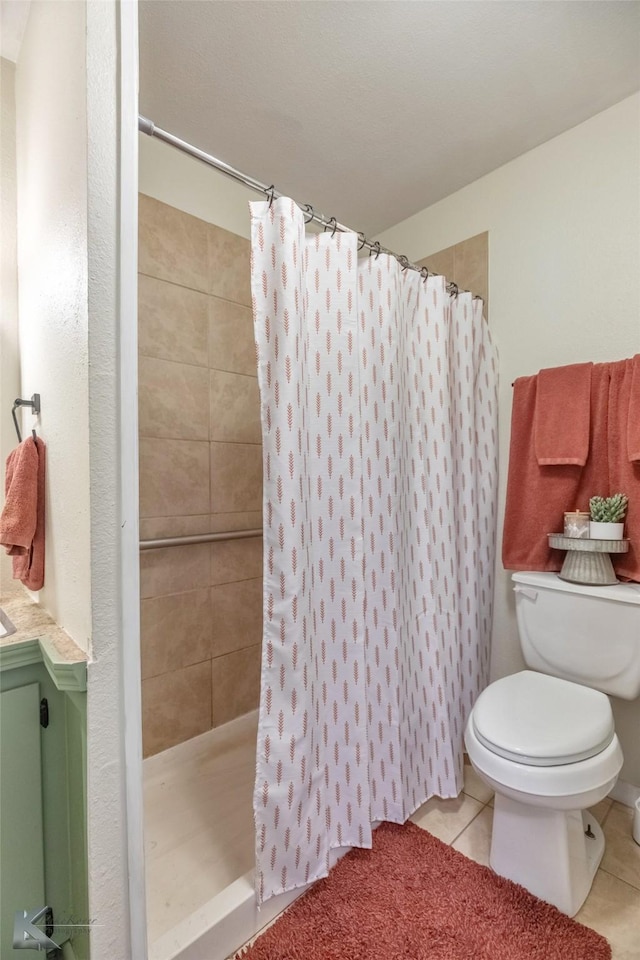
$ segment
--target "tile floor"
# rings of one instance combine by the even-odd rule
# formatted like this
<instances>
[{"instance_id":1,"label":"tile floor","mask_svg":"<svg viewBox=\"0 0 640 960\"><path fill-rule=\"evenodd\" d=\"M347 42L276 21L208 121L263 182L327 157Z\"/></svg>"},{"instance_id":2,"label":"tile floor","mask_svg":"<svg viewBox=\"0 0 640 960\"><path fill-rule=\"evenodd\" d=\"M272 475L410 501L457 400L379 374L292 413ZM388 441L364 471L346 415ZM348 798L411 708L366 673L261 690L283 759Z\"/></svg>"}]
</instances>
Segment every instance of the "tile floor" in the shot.
<instances>
[{"instance_id":1,"label":"tile floor","mask_svg":"<svg viewBox=\"0 0 640 960\"><path fill-rule=\"evenodd\" d=\"M640 848L631 837L632 809L607 798L592 809L603 829L606 843L605 853L588 898L575 919L599 932L609 940L612 948L612 960L640 960ZM410 819L473 860L488 866L493 813L492 792L480 779L470 766L465 765L464 792L455 800L430 799Z\"/></svg>"},{"instance_id":2,"label":"tile floor","mask_svg":"<svg viewBox=\"0 0 640 960\"><path fill-rule=\"evenodd\" d=\"M149 939L153 941L253 866L252 795L257 717L252 713L144 761L145 791L145 834ZM612 945L612 960L640 960L640 848L631 837L632 809L606 798L593 811L603 828L606 841L605 854L590 894L576 919L605 935ZM469 766L465 767L464 792L455 800L430 799L410 819L475 861L488 865L492 816L492 793Z\"/></svg>"}]
</instances>

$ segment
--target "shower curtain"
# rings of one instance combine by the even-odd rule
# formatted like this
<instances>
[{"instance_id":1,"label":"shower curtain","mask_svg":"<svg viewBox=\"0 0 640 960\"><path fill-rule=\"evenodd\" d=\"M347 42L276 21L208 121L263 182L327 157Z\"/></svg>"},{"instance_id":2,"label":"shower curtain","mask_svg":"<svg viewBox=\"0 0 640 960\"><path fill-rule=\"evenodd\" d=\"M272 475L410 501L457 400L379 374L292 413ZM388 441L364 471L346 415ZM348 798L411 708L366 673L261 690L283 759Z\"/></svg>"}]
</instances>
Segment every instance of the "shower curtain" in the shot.
<instances>
[{"instance_id":1,"label":"shower curtain","mask_svg":"<svg viewBox=\"0 0 640 960\"><path fill-rule=\"evenodd\" d=\"M429 796L454 797L461 790L464 722L488 677L495 539L497 472L497 360L480 303L468 294L449 296L444 277L423 277L385 254L358 261L355 233L306 235L303 213L291 199L282 199L252 204L252 289L262 416L264 483L264 634L254 810L256 830L256 891L258 902L327 875L330 849L347 845L370 847L373 821L404 822Z\"/></svg>"}]
</instances>

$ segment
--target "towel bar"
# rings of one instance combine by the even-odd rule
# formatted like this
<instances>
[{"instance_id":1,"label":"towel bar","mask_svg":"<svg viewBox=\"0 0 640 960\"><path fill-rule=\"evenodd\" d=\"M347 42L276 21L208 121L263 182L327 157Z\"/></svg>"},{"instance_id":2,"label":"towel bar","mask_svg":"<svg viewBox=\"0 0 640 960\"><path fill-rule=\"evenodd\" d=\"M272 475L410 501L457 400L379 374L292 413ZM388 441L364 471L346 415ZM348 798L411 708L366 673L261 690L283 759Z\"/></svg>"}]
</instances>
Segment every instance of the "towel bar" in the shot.
<instances>
[{"instance_id":1,"label":"towel bar","mask_svg":"<svg viewBox=\"0 0 640 960\"><path fill-rule=\"evenodd\" d=\"M22 438L19 427L18 421L16 415L16 409L23 406L31 406L34 415L39 414L41 410L40 399L40 394L36 394L32 395L31 400L25 400L20 398L16 398L13 404L12 411L12 415L19 443L22 442ZM36 435L35 430L31 430L35 441Z\"/></svg>"},{"instance_id":2,"label":"towel bar","mask_svg":"<svg viewBox=\"0 0 640 960\"><path fill-rule=\"evenodd\" d=\"M242 530L232 531L189 536L181 536L159 539L142 540L139 545L140 551L145 550L196 544L262 537L263 533L262 529L248 529Z\"/></svg>"}]
</instances>

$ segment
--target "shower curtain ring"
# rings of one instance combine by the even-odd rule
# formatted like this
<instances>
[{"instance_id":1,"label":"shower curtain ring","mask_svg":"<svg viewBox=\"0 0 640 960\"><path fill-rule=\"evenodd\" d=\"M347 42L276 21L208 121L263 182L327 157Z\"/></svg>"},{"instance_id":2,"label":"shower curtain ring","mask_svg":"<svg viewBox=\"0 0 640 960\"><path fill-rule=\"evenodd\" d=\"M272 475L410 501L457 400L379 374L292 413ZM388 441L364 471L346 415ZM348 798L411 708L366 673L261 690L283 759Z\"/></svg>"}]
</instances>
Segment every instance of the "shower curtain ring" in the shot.
<instances>
[{"instance_id":1,"label":"shower curtain ring","mask_svg":"<svg viewBox=\"0 0 640 960\"><path fill-rule=\"evenodd\" d=\"M333 225L333 229L331 235L332 239L333 238L337 229L337 221L335 217L331 217L325 225L325 231Z\"/></svg>"},{"instance_id":2,"label":"shower curtain ring","mask_svg":"<svg viewBox=\"0 0 640 960\"><path fill-rule=\"evenodd\" d=\"M376 241L371 245L370 250L370 256L374 249L376 251L375 255L375 259L377 260L380 254L381 250L381 246L379 241Z\"/></svg>"},{"instance_id":3,"label":"shower curtain ring","mask_svg":"<svg viewBox=\"0 0 640 960\"><path fill-rule=\"evenodd\" d=\"M457 299L458 298L459 290L458 285L452 281L448 286L448 292Z\"/></svg>"},{"instance_id":4,"label":"shower curtain ring","mask_svg":"<svg viewBox=\"0 0 640 960\"><path fill-rule=\"evenodd\" d=\"M427 267L423 266L420 271L423 281L423 282L427 282L427 281L429 277L429 272Z\"/></svg>"},{"instance_id":5,"label":"shower curtain ring","mask_svg":"<svg viewBox=\"0 0 640 960\"><path fill-rule=\"evenodd\" d=\"M402 267L402 272L405 273L409 266L409 261L406 255L399 255L397 258Z\"/></svg>"},{"instance_id":6,"label":"shower curtain ring","mask_svg":"<svg viewBox=\"0 0 640 960\"><path fill-rule=\"evenodd\" d=\"M358 252L362 250L366 244L366 238L363 232L358 232L358 236L359 240L358 247L357 246Z\"/></svg>"},{"instance_id":7,"label":"shower curtain ring","mask_svg":"<svg viewBox=\"0 0 640 960\"><path fill-rule=\"evenodd\" d=\"M275 188L273 184L267 189L266 193L269 199L269 209L271 209L274 199Z\"/></svg>"},{"instance_id":8,"label":"shower curtain ring","mask_svg":"<svg viewBox=\"0 0 640 960\"><path fill-rule=\"evenodd\" d=\"M308 220L306 217L304 221L306 225L311 222L314 218L314 213L313 206L309 204L303 204L302 207L304 211L308 214Z\"/></svg>"}]
</instances>

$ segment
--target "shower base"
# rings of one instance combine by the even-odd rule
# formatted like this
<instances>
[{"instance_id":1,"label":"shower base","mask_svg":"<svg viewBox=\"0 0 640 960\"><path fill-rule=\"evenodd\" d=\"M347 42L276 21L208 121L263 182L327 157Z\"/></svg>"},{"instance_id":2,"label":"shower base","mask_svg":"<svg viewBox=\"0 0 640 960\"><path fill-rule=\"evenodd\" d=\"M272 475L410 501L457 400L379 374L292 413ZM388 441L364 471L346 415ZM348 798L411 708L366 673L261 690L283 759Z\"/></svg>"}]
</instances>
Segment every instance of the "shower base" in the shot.
<instances>
[{"instance_id":1,"label":"shower base","mask_svg":"<svg viewBox=\"0 0 640 960\"><path fill-rule=\"evenodd\" d=\"M299 889L270 899L258 910L253 892L254 838L252 802L258 715L255 711L143 761L144 778L145 856L147 901L148 960L225 960L289 906L306 888ZM349 848L331 852L332 866Z\"/></svg>"}]
</instances>

